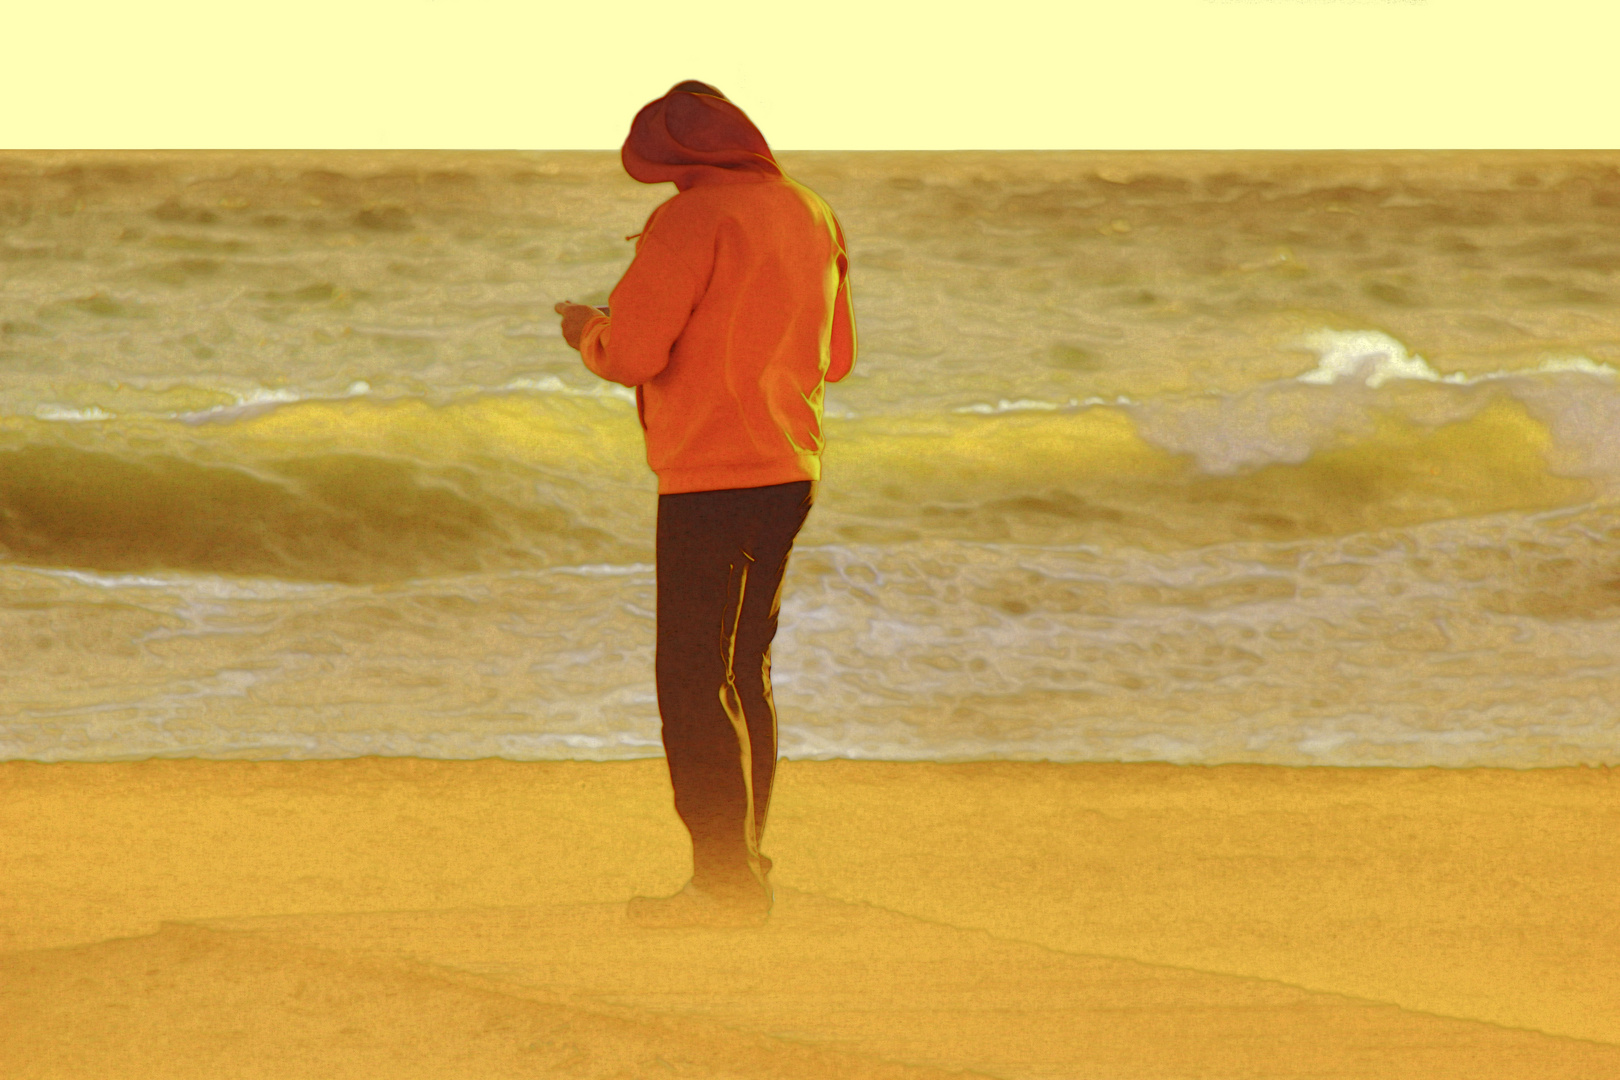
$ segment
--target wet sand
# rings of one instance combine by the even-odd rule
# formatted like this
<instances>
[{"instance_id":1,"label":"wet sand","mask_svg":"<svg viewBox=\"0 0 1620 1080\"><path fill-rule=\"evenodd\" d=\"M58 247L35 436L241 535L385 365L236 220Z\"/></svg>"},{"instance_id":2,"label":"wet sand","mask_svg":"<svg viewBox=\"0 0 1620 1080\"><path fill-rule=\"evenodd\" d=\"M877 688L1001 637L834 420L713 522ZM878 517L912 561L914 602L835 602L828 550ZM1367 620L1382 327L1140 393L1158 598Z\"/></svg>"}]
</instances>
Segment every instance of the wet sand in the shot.
<instances>
[{"instance_id":1,"label":"wet sand","mask_svg":"<svg viewBox=\"0 0 1620 1080\"><path fill-rule=\"evenodd\" d=\"M0 1075L11 1077L946 1077L1440 1077L1546 1078L1620 1075L1620 780L1613 769L1472 770L784 761L763 849L775 859L776 910L763 930L646 931L621 923L627 896L676 890L690 869L661 761L544 763L370 760L0 765Z\"/></svg>"}]
</instances>

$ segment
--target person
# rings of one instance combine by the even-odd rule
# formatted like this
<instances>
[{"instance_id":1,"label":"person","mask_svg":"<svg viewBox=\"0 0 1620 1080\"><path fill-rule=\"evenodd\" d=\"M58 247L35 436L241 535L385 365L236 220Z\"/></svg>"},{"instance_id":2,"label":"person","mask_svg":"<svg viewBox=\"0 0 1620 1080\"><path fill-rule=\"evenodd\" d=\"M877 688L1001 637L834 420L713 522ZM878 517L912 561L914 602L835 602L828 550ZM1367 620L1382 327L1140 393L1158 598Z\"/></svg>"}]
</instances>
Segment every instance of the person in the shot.
<instances>
[{"instance_id":1,"label":"person","mask_svg":"<svg viewBox=\"0 0 1620 1080\"><path fill-rule=\"evenodd\" d=\"M564 338L593 373L634 389L650 467L657 474L655 682L675 808L691 837L693 877L675 896L633 898L626 908L629 921L644 926L759 925L771 910L770 861L759 852L777 759L777 723L770 677L770 648L777 628L784 570L821 478L823 384L845 378L855 361L856 341L844 236L833 211L819 196L783 173L758 128L712 85L686 80L637 112L620 156L627 174L645 184L673 182L678 192L654 210L636 239L634 258L603 309L566 301L556 304Z\"/></svg>"}]
</instances>

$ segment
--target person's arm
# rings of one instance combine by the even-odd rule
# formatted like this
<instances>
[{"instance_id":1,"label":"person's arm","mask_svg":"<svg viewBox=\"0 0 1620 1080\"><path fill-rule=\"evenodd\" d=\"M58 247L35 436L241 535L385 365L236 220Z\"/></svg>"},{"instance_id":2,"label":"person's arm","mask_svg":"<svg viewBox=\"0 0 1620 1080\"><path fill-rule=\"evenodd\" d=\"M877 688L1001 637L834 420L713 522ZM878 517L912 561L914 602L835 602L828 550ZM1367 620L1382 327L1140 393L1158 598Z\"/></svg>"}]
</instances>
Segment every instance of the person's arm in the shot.
<instances>
[{"instance_id":1,"label":"person's arm","mask_svg":"<svg viewBox=\"0 0 1620 1080\"><path fill-rule=\"evenodd\" d=\"M554 311L562 317L561 331L566 343L572 348L580 349L583 332L591 319L609 315L608 307L594 307L565 300L554 305Z\"/></svg>"},{"instance_id":2,"label":"person's arm","mask_svg":"<svg viewBox=\"0 0 1620 1080\"><path fill-rule=\"evenodd\" d=\"M835 218L834 223L838 245L837 264L839 275L839 284L835 294L830 346L830 360L825 379L830 382L839 382L851 371L856 353L856 339L852 301L848 275L848 258L842 231Z\"/></svg>"},{"instance_id":3,"label":"person's arm","mask_svg":"<svg viewBox=\"0 0 1620 1080\"><path fill-rule=\"evenodd\" d=\"M695 276L672 248L648 235L611 297L612 316L608 317L593 309L575 313L578 338L575 344L587 368L604 379L635 387L655 377L668 363L671 348L683 330L701 295ZM583 305L558 305L559 313L563 314L565 339L570 328L570 313Z\"/></svg>"}]
</instances>

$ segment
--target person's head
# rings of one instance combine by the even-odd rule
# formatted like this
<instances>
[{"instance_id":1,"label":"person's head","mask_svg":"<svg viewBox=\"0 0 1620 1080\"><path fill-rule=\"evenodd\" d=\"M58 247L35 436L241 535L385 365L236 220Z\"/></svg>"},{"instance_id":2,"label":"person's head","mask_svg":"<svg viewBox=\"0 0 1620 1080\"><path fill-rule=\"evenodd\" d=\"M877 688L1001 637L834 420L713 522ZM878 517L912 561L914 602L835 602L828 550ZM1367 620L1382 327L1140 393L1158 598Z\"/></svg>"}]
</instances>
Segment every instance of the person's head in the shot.
<instances>
[{"instance_id":1,"label":"person's head","mask_svg":"<svg viewBox=\"0 0 1620 1080\"><path fill-rule=\"evenodd\" d=\"M744 174L781 176L781 172L762 134L742 111L712 85L691 79L677 84L663 96L639 110L620 154L626 173L644 183L674 182L682 191L696 184L742 179Z\"/></svg>"},{"instance_id":2,"label":"person's head","mask_svg":"<svg viewBox=\"0 0 1620 1080\"><path fill-rule=\"evenodd\" d=\"M686 80L673 87L670 92L678 91L705 94L727 100L726 96L719 90L711 85L695 80Z\"/></svg>"}]
</instances>

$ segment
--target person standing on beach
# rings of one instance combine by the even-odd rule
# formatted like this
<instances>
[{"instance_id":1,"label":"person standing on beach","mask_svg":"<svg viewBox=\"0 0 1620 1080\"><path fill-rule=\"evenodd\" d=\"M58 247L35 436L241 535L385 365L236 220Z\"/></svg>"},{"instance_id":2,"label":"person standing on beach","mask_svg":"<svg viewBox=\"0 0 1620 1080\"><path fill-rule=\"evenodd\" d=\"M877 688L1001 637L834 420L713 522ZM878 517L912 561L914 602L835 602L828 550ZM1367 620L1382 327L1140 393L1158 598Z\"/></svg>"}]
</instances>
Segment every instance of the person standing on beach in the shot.
<instances>
[{"instance_id":1,"label":"person standing on beach","mask_svg":"<svg viewBox=\"0 0 1620 1080\"><path fill-rule=\"evenodd\" d=\"M620 155L626 173L642 183L674 182L679 193L653 210L637 240L634 259L603 309L564 301L556 305L564 338L596 375L634 388L650 467L658 475L656 651L655 680L675 809L692 837L693 877L675 896L632 898L626 916L639 925L758 925L770 910L769 861L759 851L777 758L777 725L770 678L770 647L777 628L783 576L793 541L807 517L821 473L823 384L847 376L855 358L855 333L844 238L832 210L818 195L784 175L760 132L742 111L711 85L687 80L638 111Z\"/></svg>"}]
</instances>

